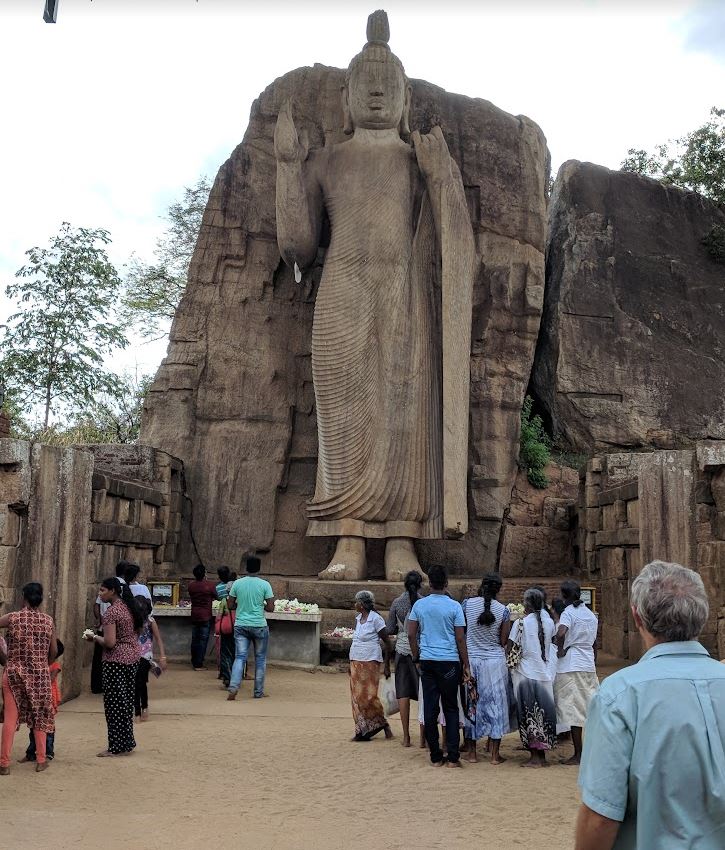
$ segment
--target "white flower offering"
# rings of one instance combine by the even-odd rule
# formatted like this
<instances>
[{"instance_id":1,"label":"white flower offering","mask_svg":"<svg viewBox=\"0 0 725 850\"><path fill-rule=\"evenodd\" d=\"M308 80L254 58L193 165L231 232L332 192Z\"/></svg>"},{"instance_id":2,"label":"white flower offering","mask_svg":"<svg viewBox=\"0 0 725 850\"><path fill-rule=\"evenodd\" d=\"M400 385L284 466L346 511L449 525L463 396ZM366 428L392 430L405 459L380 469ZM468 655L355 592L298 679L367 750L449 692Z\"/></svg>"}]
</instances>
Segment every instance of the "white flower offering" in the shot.
<instances>
[{"instance_id":1,"label":"white flower offering","mask_svg":"<svg viewBox=\"0 0 725 850\"><path fill-rule=\"evenodd\" d=\"M94 630L88 628L84 630L82 637L86 640L91 640L95 635L95 634Z\"/></svg>"},{"instance_id":2,"label":"white flower offering","mask_svg":"<svg viewBox=\"0 0 725 850\"><path fill-rule=\"evenodd\" d=\"M524 613L524 608L523 604L517 603L510 603L506 606L511 614L516 615L522 616Z\"/></svg>"},{"instance_id":3,"label":"white flower offering","mask_svg":"<svg viewBox=\"0 0 725 850\"><path fill-rule=\"evenodd\" d=\"M279 599L275 600L274 609L275 613L310 614L319 614L319 606L315 603L307 603L301 602L295 598L291 600L287 599Z\"/></svg>"}]
</instances>

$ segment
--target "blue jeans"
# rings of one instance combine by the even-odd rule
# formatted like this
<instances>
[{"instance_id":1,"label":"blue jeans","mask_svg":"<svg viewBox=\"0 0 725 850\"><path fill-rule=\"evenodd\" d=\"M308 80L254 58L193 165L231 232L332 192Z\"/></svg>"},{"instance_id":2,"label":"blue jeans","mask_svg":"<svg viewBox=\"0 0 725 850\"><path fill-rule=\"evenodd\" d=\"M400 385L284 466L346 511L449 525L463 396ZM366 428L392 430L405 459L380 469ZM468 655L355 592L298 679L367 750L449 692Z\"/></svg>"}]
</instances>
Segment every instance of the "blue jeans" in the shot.
<instances>
[{"instance_id":1,"label":"blue jeans","mask_svg":"<svg viewBox=\"0 0 725 850\"><path fill-rule=\"evenodd\" d=\"M250 627L234 625L235 655L228 692L235 693L239 690L248 653L250 643L254 645L255 659L254 698L261 698L264 693L264 683L266 668L266 657L269 635L269 627Z\"/></svg>"},{"instance_id":2,"label":"blue jeans","mask_svg":"<svg viewBox=\"0 0 725 850\"><path fill-rule=\"evenodd\" d=\"M201 623L192 623L191 650L191 660L193 668L200 668L203 666L212 625L213 620L209 620Z\"/></svg>"}]
</instances>

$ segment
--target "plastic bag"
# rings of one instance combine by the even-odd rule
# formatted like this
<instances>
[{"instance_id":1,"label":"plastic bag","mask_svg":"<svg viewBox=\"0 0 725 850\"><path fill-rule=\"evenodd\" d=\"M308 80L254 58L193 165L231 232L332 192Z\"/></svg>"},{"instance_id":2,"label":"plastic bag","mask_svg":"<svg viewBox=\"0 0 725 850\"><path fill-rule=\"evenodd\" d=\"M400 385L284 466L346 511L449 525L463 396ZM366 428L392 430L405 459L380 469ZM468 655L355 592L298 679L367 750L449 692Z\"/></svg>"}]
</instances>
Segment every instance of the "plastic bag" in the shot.
<instances>
[{"instance_id":1,"label":"plastic bag","mask_svg":"<svg viewBox=\"0 0 725 850\"><path fill-rule=\"evenodd\" d=\"M393 675L387 678L383 677L380 686L380 697L384 710L386 716L390 716L399 712L399 705L395 690L395 681Z\"/></svg>"}]
</instances>

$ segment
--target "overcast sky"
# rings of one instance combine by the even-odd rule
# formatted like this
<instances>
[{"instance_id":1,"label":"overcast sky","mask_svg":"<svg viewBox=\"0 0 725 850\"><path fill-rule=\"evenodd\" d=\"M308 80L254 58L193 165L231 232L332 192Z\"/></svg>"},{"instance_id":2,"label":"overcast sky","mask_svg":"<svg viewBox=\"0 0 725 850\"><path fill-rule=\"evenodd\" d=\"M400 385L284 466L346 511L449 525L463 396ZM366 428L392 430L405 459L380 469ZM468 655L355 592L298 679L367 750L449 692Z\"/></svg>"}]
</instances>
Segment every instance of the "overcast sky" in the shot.
<instances>
[{"instance_id":1,"label":"overcast sky","mask_svg":"<svg viewBox=\"0 0 725 850\"><path fill-rule=\"evenodd\" d=\"M344 68L364 44L366 18L375 3L225 0L60 0L57 25L42 22L43 0L0 0L0 78L3 82L0 158L2 198L0 205L0 282L3 288L24 261L24 250L47 241L65 219L76 226L108 228L112 237L111 256L120 266L133 251L148 258L164 225L160 218L168 204L203 173L212 177L244 135L252 100L275 78L296 67L320 63ZM725 2L688 0L563 0L559 2L387 0L392 47L411 77L422 78L452 91L486 99L511 113L528 115L541 126L549 142L554 170L566 159L590 160L617 169L629 147L649 147L692 130L704 122L712 105L725 106ZM166 346L134 346L119 362L154 372ZM8 312L8 302L0 298L0 320Z\"/></svg>"}]
</instances>

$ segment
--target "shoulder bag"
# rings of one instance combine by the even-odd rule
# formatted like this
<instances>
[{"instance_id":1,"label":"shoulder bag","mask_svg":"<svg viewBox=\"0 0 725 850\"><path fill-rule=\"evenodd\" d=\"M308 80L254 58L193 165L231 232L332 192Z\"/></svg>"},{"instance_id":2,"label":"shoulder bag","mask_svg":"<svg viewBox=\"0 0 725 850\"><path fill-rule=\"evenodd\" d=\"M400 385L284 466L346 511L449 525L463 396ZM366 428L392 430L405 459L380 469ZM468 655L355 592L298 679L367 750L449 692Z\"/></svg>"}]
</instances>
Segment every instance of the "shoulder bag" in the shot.
<instances>
[{"instance_id":1,"label":"shoulder bag","mask_svg":"<svg viewBox=\"0 0 725 850\"><path fill-rule=\"evenodd\" d=\"M524 627L523 618L517 621L519 624L518 628L517 641L514 641L512 646L506 656L506 661L507 665L510 670L515 670L520 663L523 655Z\"/></svg>"}]
</instances>

